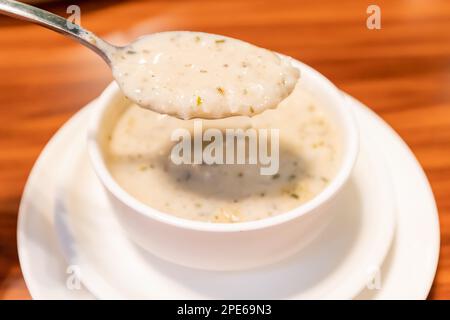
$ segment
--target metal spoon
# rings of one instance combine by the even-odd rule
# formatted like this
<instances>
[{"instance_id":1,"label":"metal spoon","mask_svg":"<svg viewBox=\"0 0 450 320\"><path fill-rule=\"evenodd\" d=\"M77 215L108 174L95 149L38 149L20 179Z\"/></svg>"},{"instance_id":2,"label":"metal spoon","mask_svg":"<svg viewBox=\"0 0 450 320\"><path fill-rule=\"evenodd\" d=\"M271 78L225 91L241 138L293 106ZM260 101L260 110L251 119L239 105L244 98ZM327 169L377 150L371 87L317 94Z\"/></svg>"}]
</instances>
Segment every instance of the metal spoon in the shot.
<instances>
[{"instance_id":1,"label":"metal spoon","mask_svg":"<svg viewBox=\"0 0 450 320\"><path fill-rule=\"evenodd\" d=\"M38 8L14 0L0 0L0 12L10 16L38 24L74 39L95 52L105 60L112 70L113 74L123 93L131 100L142 107L158 112L178 117L182 119L199 118L215 119L239 115L246 116L252 116L267 109L275 107L292 92L299 77L298 70L292 66L287 58L282 58L282 63L265 49L255 47L238 40L229 38L227 44L234 41L231 47L242 56L234 59L244 59L248 55L254 56L257 50L260 57L266 57L266 67L272 66L272 71L258 77L258 87L270 86L274 89L272 94L254 94L250 100L246 99L246 104L232 102L228 99L216 98L218 94L224 95L224 89L218 85L222 82L223 67L228 57L225 53L221 56L224 64L215 63L216 71L208 74L211 85L205 85L201 88L191 88L183 84L194 79L186 79L177 81L182 84L178 86L172 84L174 78L182 77L185 73L176 71L171 59L167 59L165 63L160 64L160 69L155 66L160 57L168 52L155 52L153 58L142 58L132 47L139 44L139 39L124 47L115 46L107 42L90 32L62 17ZM168 51L172 50L178 54L173 60L180 61L192 58L174 45ZM213 44L226 42L222 36L208 35ZM250 76L246 82L241 82L241 86L250 86L255 87L255 78ZM247 95L232 87L230 96ZM198 92L201 89L209 97L214 97L203 101ZM142 76L142 72L151 74L155 79L151 81ZM150 68L150 59L153 69L160 70L155 76ZM204 61L197 59L197 68L203 66ZM159 43L153 43L153 48L157 49ZM182 67L192 63L189 59ZM191 73L187 73L187 77L191 77ZM248 68L247 64L241 68ZM213 41L216 36L220 38ZM148 82L144 87L143 82ZM205 59L211 63L211 59ZM200 34L196 38L200 39ZM213 61L221 60L217 58Z\"/></svg>"},{"instance_id":2,"label":"metal spoon","mask_svg":"<svg viewBox=\"0 0 450 320\"><path fill-rule=\"evenodd\" d=\"M74 39L95 52L99 55L111 66L111 54L116 51L119 47L114 46L100 38L90 31L86 30L62 17L36 7L25 4L17 1L9 0L0 0L0 13L16 18L38 24Z\"/></svg>"}]
</instances>

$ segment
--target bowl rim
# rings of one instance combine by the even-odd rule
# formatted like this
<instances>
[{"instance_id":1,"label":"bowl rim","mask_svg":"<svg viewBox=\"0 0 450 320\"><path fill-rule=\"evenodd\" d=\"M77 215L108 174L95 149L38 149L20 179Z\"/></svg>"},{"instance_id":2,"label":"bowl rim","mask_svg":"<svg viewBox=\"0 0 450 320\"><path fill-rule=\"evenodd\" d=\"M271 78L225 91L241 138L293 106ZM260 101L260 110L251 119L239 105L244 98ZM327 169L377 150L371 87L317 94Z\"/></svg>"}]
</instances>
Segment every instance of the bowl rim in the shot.
<instances>
[{"instance_id":1,"label":"bowl rim","mask_svg":"<svg viewBox=\"0 0 450 320\"><path fill-rule=\"evenodd\" d=\"M141 215L155 220L159 222L183 229L208 232L237 232L257 230L271 227L294 220L299 217L310 214L333 199L342 188L350 176L357 159L359 147L359 135L354 114L343 94L333 83L320 73L311 67L297 60L290 58L294 67L299 68L302 73L307 72L320 82L329 87L329 92L335 96L337 109L343 119L342 123L345 128L343 137L346 142L346 149L342 156L342 161L336 175L325 189L311 199L297 207L286 212L258 220L235 223L216 223L191 220L164 213L141 202L124 190L114 179L108 169L104 159L102 151L97 139L100 127L104 113L115 99L120 90L117 84L113 81L104 91L97 100L92 112L88 128L87 146L90 159L96 174L106 189L123 204Z\"/></svg>"}]
</instances>

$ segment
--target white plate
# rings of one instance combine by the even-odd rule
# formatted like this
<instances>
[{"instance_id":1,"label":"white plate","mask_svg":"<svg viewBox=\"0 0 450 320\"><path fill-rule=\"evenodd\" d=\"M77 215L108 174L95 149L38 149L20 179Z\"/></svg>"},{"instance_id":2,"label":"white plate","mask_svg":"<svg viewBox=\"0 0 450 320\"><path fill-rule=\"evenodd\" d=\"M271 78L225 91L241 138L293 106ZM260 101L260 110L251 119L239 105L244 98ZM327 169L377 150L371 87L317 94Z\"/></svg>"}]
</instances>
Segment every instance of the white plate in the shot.
<instances>
[{"instance_id":1,"label":"white plate","mask_svg":"<svg viewBox=\"0 0 450 320\"><path fill-rule=\"evenodd\" d=\"M101 184L91 168L85 144L85 134L71 138L71 147L60 167L60 182L57 188L55 218L57 230L64 253L71 265L78 265L84 284L98 297L104 299L232 299L318 299L322 298L337 299L351 299L364 288L370 276L371 271L380 267L390 246L395 227L394 200L390 178L380 155L381 151L363 135L360 155L347 188L334 209L337 216L317 240L293 257L283 262L267 267L238 272L216 272L191 269L163 261L143 251L128 239L113 213Z\"/></svg>"},{"instance_id":2,"label":"white plate","mask_svg":"<svg viewBox=\"0 0 450 320\"><path fill-rule=\"evenodd\" d=\"M83 288L79 289L69 289L66 283L70 278L71 274L67 264L63 257L58 242L53 222L54 202L54 191L57 178L54 169L63 155L61 151L65 146L69 136L85 125L91 103L80 111L67 122L52 138L41 153L30 174L23 193L19 209L17 233L18 251L21 268L27 286L33 299L94 299L93 295Z\"/></svg>"},{"instance_id":3,"label":"white plate","mask_svg":"<svg viewBox=\"0 0 450 320\"><path fill-rule=\"evenodd\" d=\"M375 115L355 101L351 101L355 105L360 125L377 143L382 143L383 149L379 151L384 154L390 169L395 168L393 177L397 207L398 230L390 253L381 273L381 290L365 291L358 297L369 298L424 298L428 293L436 268L439 246L439 232L436 207L428 184L420 167L406 146L391 129ZM66 268L56 245L52 215L52 202L55 198L54 189L55 171L61 164L60 155L67 151L67 139L73 138L86 122L86 111L83 111L64 126L55 136L43 152L31 174L25 190L19 215L18 236L19 255L24 276L33 298L91 298L83 291L68 290L65 284L68 276L65 272ZM165 276L151 286L161 289L161 282L167 285L166 290L161 290L158 296L173 296L173 287L177 288L178 292L192 294L192 286L197 287L199 282L195 281L186 286L185 279L176 279L180 275L174 274L174 268L157 271ZM297 275L292 286L275 287L286 297L292 297L297 291L299 285L305 286L305 280ZM95 289L102 291L116 288L117 282L111 283L107 280L97 285ZM82 269L84 280L98 275L89 271L99 261L91 261L88 270ZM352 294L347 280L338 284L344 288L344 294ZM113 265L102 271L108 271L101 277L112 277L108 272L112 269L114 277L117 270ZM209 296L212 288L208 287L194 293ZM357 271L361 274L368 271L367 267L374 267L377 264L361 266ZM97 241L101 241L102 237L95 237L90 239L95 247ZM113 291L107 291L108 296L116 296ZM74 257L77 247L69 256ZM71 243L70 239L65 239L65 244ZM137 250L132 255L142 255ZM331 245L339 248L339 244L332 243ZM89 287L93 286L94 282L89 282ZM332 293L339 295L337 291L332 291L330 287ZM115 262L124 263L123 259ZM114 221L108 218L107 223ZM185 285L179 286L184 281ZM257 275L251 279L257 279Z\"/></svg>"}]
</instances>

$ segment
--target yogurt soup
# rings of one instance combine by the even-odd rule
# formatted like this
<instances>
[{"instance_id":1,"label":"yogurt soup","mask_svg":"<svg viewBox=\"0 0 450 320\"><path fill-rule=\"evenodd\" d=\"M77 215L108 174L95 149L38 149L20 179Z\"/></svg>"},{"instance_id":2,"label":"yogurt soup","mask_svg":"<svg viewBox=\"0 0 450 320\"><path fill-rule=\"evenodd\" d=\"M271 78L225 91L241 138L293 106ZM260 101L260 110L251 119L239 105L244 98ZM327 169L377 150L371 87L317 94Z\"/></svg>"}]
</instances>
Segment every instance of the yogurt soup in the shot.
<instances>
[{"instance_id":1,"label":"yogurt soup","mask_svg":"<svg viewBox=\"0 0 450 320\"><path fill-rule=\"evenodd\" d=\"M280 104L278 108L252 117L236 117L219 120L203 120L203 128L280 128L279 172L270 176L260 174L259 165L225 164L221 165L191 164L175 165L170 159L171 150L175 142L170 141L171 133L178 128L193 130L194 120L182 120L147 110L131 104L118 116L117 121L110 134L105 154L110 172L121 187L141 202L160 211L183 218L208 222L238 222L262 219L292 210L311 199L323 190L335 176L340 162L340 134L324 108L298 85L291 95ZM223 87L226 95L232 93L233 97L226 105L219 103L216 115L220 114L219 108L229 108L228 113L233 113L231 106L242 99L241 109L248 101L242 91L242 83L235 84L237 79L229 74L222 79L210 77ZM225 43L214 43L212 36L199 34L199 41L192 33L168 34L157 35L170 46L171 36L178 36L180 48L201 45L210 45L212 52ZM185 97L169 107L171 111L181 102L186 108L184 116L191 116L191 98ZM200 60L195 59L194 67L186 67L186 72L179 81L185 81L195 72L201 73L196 66ZM201 92L203 104L199 107L217 108L206 99L213 93L205 89ZM230 48L230 54L234 52L235 56L226 62L229 68L236 68L236 76L242 67L233 63L239 54ZM286 91L275 84L273 89L266 82L263 90L280 90L284 95ZM272 53L267 53L263 60L271 59ZM166 86L170 79L160 79ZM192 39L192 44L186 44L186 38ZM168 86L163 94L171 94ZM264 98L258 108L264 108ZM188 84L187 92L195 87ZM214 72L218 72L218 65L214 65ZM270 68L275 68L276 58ZM219 84L215 82L211 88ZM254 81L242 80L248 83Z\"/></svg>"},{"instance_id":2,"label":"yogurt soup","mask_svg":"<svg viewBox=\"0 0 450 320\"><path fill-rule=\"evenodd\" d=\"M110 54L110 58L114 76L125 95L138 105L163 114L169 114L183 119L198 118L222 118L235 115L245 115L252 116L270 108L274 108L292 92L299 77L299 71L291 65L289 58L282 58L273 52L236 39L222 36L198 32L176 31L178 32L163 32L143 37L132 44Z\"/></svg>"}]
</instances>

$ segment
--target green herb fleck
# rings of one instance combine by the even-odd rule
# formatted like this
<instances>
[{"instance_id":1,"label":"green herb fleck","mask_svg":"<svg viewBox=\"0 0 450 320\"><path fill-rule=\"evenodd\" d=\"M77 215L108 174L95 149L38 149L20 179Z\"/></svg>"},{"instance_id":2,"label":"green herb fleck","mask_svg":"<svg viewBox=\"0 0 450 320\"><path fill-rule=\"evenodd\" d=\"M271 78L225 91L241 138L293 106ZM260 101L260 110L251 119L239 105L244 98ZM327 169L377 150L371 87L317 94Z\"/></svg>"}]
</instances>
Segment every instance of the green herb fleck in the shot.
<instances>
[{"instance_id":1,"label":"green herb fleck","mask_svg":"<svg viewBox=\"0 0 450 320\"><path fill-rule=\"evenodd\" d=\"M325 177L321 176L320 178L323 182L328 183L329 181L330 180Z\"/></svg>"},{"instance_id":2,"label":"green herb fleck","mask_svg":"<svg viewBox=\"0 0 450 320\"><path fill-rule=\"evenodd\" d=\"M196 104L197 106L201 106L203 102L202 98L199 96L197 96Z\"/></svg>"},{"instance_id":3,"label":"green herb fleck","mask_svg":"<svg viewBox=\"0 0 450 320\"><path fill-rule=\"evenodd\" d=\"M278 179L280 176L280 174L276 173L278 174L273 175L272 178L273 179Z\"/></svg>"},{"instance_id":4,"label":"green herb fleck","mask_svg":"<svg viewBox=\"0 0 450 320\"><path fill-rule=\"evenodd\" d=\"M216 45L217 44L224 43L225 41L225 39L218 39L220 40L215 40Z\"/></svg>"},{"instance_id":5,"label":"green herb fleck","mask_svg":"<svg viewBox=\"0 0 450 320\"><path fill-rule=\"evenodd\" d=\"M292 198L299 199L299 196L295 193L291 193L290 195Z\"/></svg>"}]
</instances>

